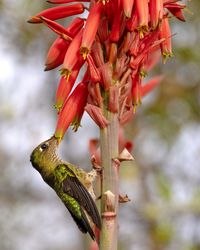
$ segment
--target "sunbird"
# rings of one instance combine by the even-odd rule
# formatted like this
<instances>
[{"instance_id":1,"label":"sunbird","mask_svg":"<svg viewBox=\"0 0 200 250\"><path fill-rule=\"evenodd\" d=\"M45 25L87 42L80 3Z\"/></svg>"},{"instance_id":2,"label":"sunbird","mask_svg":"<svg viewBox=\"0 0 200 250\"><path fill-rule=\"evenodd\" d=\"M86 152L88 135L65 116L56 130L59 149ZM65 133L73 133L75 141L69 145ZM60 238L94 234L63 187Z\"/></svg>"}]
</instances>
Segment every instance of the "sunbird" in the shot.
<instances>
[{"instance_id":1,"label":"sunbird","mask_svg":"<svg viewBox=\"0 0 200 250\"><path fill-rule=\"evenodd\" d=\"M95 236L93 228L95 224L98 229L101 229L101 221L99 213L95 203L95 195L94 195L92 182L93 182L96 176L96 172L97 171L93 170L88 173L81 169L76 166L62 160L58 156L57 150L58 148L58 140L53 135L51 138L43 142L36 147L31 154L30 159L33 166L41 175L44 181L52 188L53 188L66 207L76 223L80 230L84 233L88 233L94 241L95 240Z\"/></svg>"}]
</instances>

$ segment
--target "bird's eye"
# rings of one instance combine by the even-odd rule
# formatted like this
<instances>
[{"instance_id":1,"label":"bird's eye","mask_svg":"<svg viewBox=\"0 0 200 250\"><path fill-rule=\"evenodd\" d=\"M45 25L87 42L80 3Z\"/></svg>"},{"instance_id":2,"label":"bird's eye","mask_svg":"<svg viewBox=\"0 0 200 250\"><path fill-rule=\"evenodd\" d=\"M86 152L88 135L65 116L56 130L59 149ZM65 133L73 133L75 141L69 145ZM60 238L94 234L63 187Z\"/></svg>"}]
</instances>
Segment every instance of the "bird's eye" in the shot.
<instances>
[{"instance_id":1,"label":"bird's eye","mask_svg":"<svg viewBox=\"0 0 200 250\"><path fill-rule=\"evenodd\" d=\"M40 147L41 151L43 151L48 148L48 145L45 143L43 143Z\"/></svg>"}]
</instances>

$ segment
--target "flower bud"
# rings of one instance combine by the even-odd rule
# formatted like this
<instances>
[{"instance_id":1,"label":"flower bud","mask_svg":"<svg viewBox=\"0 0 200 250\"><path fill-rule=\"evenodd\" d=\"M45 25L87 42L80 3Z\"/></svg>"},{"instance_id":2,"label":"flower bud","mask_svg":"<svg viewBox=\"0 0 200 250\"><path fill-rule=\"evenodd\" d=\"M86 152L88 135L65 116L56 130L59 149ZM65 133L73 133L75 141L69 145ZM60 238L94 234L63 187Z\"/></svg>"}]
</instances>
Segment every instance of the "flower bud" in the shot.
<instances>
[{"instance_id":1,"label":"flower bud","mask_svg":"<svg viewBox=\"0 0 200 250\"><path fill-rule=\"evenodd\" d=\"M100 20L100 18L102 10L102 3L98 2L100 3L95 3L92 7L90 11L87 19L86 24L84 28L82 41L81 46L81 50L80 48L81 54L82 54L84 59L86 59L86 57L90 50L95 38L95 34L96 35Z\"/></svg>"},{"instance_id":2,"label":"flower bud","mask_svg":"<svg viewBox=\"0 0 200 250\"><path fill-rule=\"evenodd\" d=\"M60 19L74 15L83 13L85 8L84 9L84 5L79 3L80 4L76 4L65 6L59 6L47 9L37 14L27 21L30 23L42 23L42 20L39 18L42 16L51 20L55 20Z\"/></svg>"},{"instance_id":3,"label":"flower bud","mask_svg":"<svg viewBox=\"0 0 200 250\"><path fill-rule=\"evenodd\" d=\"M85 105L86 105L87 99L88 94L87 83L80 82L77 86L72 93L68 98L58 116L57 124L55 132L55 137L59 139L60 140L62 139L66 131L72 122L74 121L75 128L74 128L76 131L80 123L81 118L83 114Z\"/></svg>"}]
</instances>

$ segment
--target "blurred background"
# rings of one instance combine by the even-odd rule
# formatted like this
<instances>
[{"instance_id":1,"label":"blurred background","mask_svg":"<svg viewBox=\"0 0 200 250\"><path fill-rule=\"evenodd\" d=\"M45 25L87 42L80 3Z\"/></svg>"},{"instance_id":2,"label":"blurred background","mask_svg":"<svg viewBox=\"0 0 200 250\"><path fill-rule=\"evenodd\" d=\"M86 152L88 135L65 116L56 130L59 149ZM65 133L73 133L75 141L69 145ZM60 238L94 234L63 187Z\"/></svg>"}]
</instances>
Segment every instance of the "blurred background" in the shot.
<instances>
[{"instance_id":1,"label":"blurred background","mask_svg":"<svg viewBox=\"0 0 200 250\"><path fill-rule=\"evenodd\" d=\"M160 86L145 98L134 119L126 128L126 137L134 142L133 154L135 161L131 164L125 164L121 169L121 194L127 194L132 202L120 205L120 225L119 230L120 250L200 250L200 127L199 123L200 115L200 49L199 45L200 35L200 4L199 0L193 0L187 3L193 15L186 13L187 23L172 20L173 42L173 49L175 56L165 64L158 65L152 75L161 74L165 76ZM45 1L9 0L0 1L0 141L0 250L56 250L87 249L83 244L83 238L65 208L53 192L42 180L40 176L31 166L29 160L32 149L42 141L50 137L54 131L56 119L56 114L53 108L55 92L59 77L58 71L48 72L43 71L46 54L55 37L47 28L40 25L31 25L25 22L32 15L49 6ZM81 127L77 133L69 131L66 136L61 152L63 158L86 169L90 169L90 159L88 149L88 139L98 137L98 130L86 114Z\"/></svg>"}]
</instances>

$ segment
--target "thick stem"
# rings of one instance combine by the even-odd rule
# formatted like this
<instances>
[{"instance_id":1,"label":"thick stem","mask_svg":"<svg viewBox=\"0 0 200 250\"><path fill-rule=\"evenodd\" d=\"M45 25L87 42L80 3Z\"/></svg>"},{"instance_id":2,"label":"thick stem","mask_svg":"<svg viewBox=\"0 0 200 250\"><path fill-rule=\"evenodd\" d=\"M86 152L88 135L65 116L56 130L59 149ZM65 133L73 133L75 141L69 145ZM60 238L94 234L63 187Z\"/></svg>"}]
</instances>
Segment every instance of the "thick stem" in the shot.
<instances>
[{"instance_id":1,"label":"thick stem","mask_svg":"<svg viewBox=\"0 0 200 250\"><path fill-rule=\"evenodd\" d=\"M119 183L119 178L118 171L119 165L117 160L118 156L118 137L119 125L118 114L112 113L108 111L105 111L104 114L110 123L106 128L100 130L100 136L101 158L101 162L103 170L102 173L102 195L101 204L102 224L102 228L100 238L100 250L117 250L118 230L118 216L117 218L118 210L118 199L119 193L118 189Z\"/></svg>"}]
</instances>

